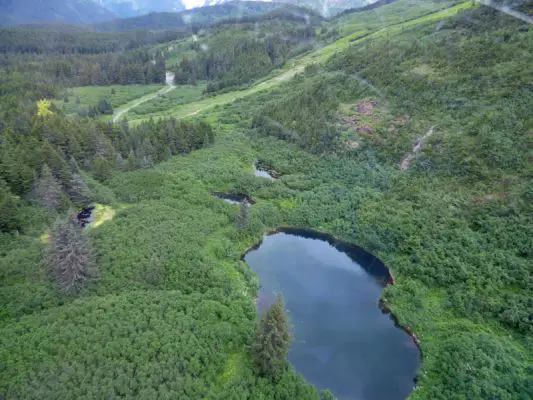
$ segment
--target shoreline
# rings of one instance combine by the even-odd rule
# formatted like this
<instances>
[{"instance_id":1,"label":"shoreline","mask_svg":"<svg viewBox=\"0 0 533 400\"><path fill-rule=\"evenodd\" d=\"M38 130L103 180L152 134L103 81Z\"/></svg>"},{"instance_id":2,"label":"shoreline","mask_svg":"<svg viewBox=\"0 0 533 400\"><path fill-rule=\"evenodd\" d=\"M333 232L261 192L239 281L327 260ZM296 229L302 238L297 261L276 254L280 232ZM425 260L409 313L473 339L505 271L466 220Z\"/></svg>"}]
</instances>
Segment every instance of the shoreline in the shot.
<instances>
[{"instance_id":1,"label":"shoreline","mask_svg":"<svg viewBox=\"0 0 533 400\"><path fill-rule=\"evenodd\" d=\"M392 272L384 263L375 256L358 246L340 239L331 234L307 228L279 227L278 228L266 230L261 240L246 249L241 256L241 261L246 262L246 257L250 252L258 249L261 245L266 237L272 235L279 233L287 233L308 238L323 240L327 242L338 250L344 252L355 261L362 256L365 258L372 258L371 267L378 268L386 274L380 274L382 279L378 276L378 280L385 289L388 285L394 285L396 281ZM417 348L421 364L424 358L420 340L414 331L407 325L402 325L399 319L392 311L390 307L381 296L377 305L383 314L388 314L395 326L405 332L411 339ZM413 379L416 388L418 378L416 375ZM254 305L257 306L258 294L254 299ZM377 261L377 266L373 262Z\"/></svg>"}]
</instances>

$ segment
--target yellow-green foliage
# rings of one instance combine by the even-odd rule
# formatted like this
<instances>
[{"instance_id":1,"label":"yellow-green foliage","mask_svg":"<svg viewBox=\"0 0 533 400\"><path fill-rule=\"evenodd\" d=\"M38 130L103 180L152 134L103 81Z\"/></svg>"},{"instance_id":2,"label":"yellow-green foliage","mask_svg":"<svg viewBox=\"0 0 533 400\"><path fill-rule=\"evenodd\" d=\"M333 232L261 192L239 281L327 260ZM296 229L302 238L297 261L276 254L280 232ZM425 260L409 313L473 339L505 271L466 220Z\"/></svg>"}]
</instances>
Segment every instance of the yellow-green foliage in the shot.
<instances>
[{"instance_id":1,"label":"yellow-green foliage","mask_svg":"<svg viewBox=\"0 0 533 400\"><path fill-rule=\"evenodd\" d=\"M45 118L50 116L54 114L53 113L51 109L51 102L48 100L44 99L37 101L37 115L40 117Z\"/></svg>"}]
</instances>

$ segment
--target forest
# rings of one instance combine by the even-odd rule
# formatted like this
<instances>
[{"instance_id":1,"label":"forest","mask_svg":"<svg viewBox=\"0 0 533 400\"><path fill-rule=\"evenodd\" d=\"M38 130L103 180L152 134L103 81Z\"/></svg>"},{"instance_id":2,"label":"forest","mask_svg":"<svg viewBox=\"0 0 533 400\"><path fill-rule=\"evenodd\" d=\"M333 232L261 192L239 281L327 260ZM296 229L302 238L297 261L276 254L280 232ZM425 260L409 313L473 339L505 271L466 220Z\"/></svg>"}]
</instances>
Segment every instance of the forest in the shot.
<instances>
[{"instance_id":1,"label":"forest","mask_svg":"<svg viewBox=\"0 0 533 400\"><path fill-rule=\"evenodd\" d=\"M260 282L241 256L267 232L279 227L314 229L358 245L379 258L393 272L395 283L386 287L381 298L400 323L417 334L423 359L410 400L488 399L525 400L533 398L533 245L533 120L530 113L533 102L533 30L529 23L473 2L399 0L325 20L279 17L270 9L266 17L253 13L237 24L220 19L220 9L200 8L209 24L194 33L162 30L101 33L41 31L33 27L2 29L0 39L0 374L0 398L48 399L63 398L297 399L332 400L333 394L309 384L287 361L291 322L280 297L263 316L257 316L254 301ZM162 87L168 70L175 72L175 89L136 106L113 123L112 116ZM226 204L215 193L237 193L254 199L253 206ZM275 181L254 176L253 167L259 161L278 173ZM79 211L93 206L95 218L82 227L77 219ZM77 100L102 111L88 115L72 112ZM521 1L513 9L531 16L531 5ZM271 325L279 335L272 349ZM46 36L60 39L43 45Z\"/></svg>"},{"instance_id":2,"label":"forest","mask_svg":"<svg viewBox=\"0 0 533 400\"><path fill-rule=\"evenodd\" d=\"M180 84L193 84L199 81L209 81L206 92L215 92L228 88L250 83L256 78L261 78L276 68L282 67L287 60L309 49L315 35L313 27L308 25L304 25L300 27L289 24L269 22L260 25L254 24L242 24L237 28L221 27L213 28L212 39L206 42L207 51L201 51L201 45L195 41L191 45L191 49L196 51L196 55L191 59L184 57L175 70L175 83Z\"/></svg>"}]
</instances>

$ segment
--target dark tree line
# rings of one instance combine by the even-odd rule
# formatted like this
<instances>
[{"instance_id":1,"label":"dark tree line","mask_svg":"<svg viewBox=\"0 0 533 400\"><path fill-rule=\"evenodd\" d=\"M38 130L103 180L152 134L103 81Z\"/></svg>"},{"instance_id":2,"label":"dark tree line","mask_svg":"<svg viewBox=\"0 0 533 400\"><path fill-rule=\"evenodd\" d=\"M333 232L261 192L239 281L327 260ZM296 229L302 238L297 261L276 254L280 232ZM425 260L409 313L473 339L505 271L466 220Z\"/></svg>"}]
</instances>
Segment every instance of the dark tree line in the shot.
<instances>
[{"instance_id":1,"label":"dark tree line","mask_svg":"<svg viewBox=\"0 0 533 400\"><path fill-rule=\"evenodd\" d=\"M192 59L184 58L175 70L175 81L179 84L194 83L198 80L211 80L207 88L207 92L214 92L225 88L249 83L254 79L264 76L273 69L282 66L288 58L306 49L305 45L314 37L314 29L310 26L305 27L286 29L276 33L256 38L252 35L242 34L246 31L235 32L232 37L231 32L227 33L229 40L207 51L199 51L197 56ZM195 50L200 50L200 44L194 44Z\"/></svg>"},{"instance_id":2,"label":"dark tree line","mask_svg":"<svg viewBox=\"0 0 533 400\"><path fill-rule=\"evenodd\" d=\"M80 55L85 54L98 54L125 51L137 49L143 46L168 42L184 36L186 32L170 31L154 31L142 30L123 33L103 33L78 30L78 28L54 26L37 28L0 28L0 53L46 54L50 55L57 54L65 55L70 54Z\"/></svg>"},{"instance_id":3,"label":"dark tree line","mask_svg":"<svg viewBox=\"0 0 533 400\"><path fill-rule=\"evenodd\" d=\"M51 56L30 56L12 55L4 59L6 70L12 73L34 74L35 70L34 63L39 63L39 74L45 77L50 82L64 86L82 86L95 85L99 86L117 84L127 85L132 84L164 84L166 71L165 62L162 54L158 53L154 56L150 55L145 49L126 53L110 53L95 55L77 56L73 55Z\"/></svg>"}]
</instances>

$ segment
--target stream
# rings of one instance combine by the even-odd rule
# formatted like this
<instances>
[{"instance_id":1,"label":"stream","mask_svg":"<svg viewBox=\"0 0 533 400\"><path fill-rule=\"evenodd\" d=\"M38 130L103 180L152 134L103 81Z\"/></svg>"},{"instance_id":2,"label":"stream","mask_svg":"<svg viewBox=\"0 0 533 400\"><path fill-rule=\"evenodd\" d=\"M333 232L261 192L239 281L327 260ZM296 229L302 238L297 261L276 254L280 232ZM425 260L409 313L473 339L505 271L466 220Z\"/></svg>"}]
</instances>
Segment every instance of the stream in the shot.
<instances>
[{"instance_id":1,"label":"stream","mask_svg":"<svg viewBox=\"0 0 533 400\"><path fill-rule=\"evenodd\" d=\"M282 294L293 328L294 338L290 349L289 358L296 370L319 389L330 389L339 400L404 400L414 388L414 381L421 357L418 347L411 336L396 326L392 318L379 308L379 302L384 286L392 279L389 271L378 259L354 245L339 242L329 236L309 231L289 229L265 237L261 243L245 255L245 259L259 277L261 285L257 301L258 312L264 312L275 299L276 293Z\"/></svg>"}]
</instances>

